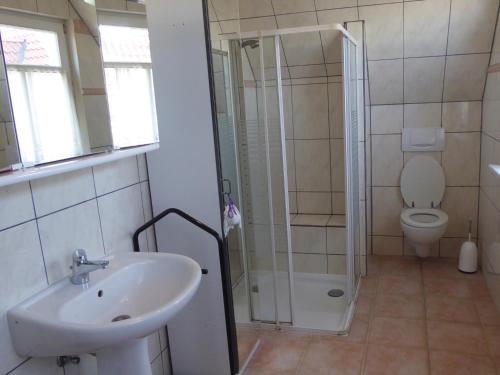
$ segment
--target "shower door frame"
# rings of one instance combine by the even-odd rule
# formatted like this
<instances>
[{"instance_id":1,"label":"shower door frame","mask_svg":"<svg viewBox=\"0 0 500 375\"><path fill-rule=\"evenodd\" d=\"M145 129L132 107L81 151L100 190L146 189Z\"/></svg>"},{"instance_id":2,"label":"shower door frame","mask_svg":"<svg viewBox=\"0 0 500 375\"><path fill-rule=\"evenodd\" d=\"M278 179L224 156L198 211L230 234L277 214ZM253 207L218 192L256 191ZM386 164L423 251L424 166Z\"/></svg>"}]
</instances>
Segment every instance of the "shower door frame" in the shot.
<instances>
[{"instance_id":1,"label":"shower door frame","mask_svg":"<svg viewBox=\"0 0 500 375\"><path fill-rule=\"evenodd\" d=\"M264 44L264 38L273 36L275 49L276 77L278 97L278 106L280 121L280 127L283 173L283 182L285 205L285 216L287 231L287 243L290 313L291 325L296 326L294 317L295 311L292 249L291 242L291 230L287 170L287 162L285 142L285 133L284 110L282 86L280 36L285 35L326 31L340 31L344 36L342 47L348 39L357 49L358 43L341 24L327 24L320 25L248 32L237 32L221 36L221 40L231 41L249 39L258 39L260 48L259 54L261 69L260 79L263 94L264 112L264 123L266 142L266 162L268 169L268 194L272 243L272 258L273 277L275 320L274 324L278 326L282 323L279 319L278 312L277 279L276 246L274 235L274 227L272 205L272 194L270 178L269 134L265 83ZM347 242L347 285L348 301L346 315L351 308L357 288L354 271L355 251L352 239L352 223L346 226L346 234L350 238ZM347 117L351 118L347 105L344 99L344 127L348 126ZM347 68L345 50L343 54L344 75ZM348 188L352 185L346 180L346 201L349 197ZM344 96L348 91L345 75L344 78ZM346 157L347 147L347 136L344 140ZM349 217L346 211L346 223ZM250 316L253 321L253 310ZM348 167L346 162L346 173Z\"/></svg>"}]
</instances>

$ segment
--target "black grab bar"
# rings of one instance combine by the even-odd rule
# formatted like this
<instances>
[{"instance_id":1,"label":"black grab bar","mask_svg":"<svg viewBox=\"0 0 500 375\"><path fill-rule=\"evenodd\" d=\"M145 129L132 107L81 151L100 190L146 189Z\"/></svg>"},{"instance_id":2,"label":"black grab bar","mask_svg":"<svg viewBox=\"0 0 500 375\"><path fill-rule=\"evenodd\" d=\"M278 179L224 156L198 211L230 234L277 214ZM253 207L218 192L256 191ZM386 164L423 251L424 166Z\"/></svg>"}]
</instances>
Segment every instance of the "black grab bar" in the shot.
<instances>
[{"instance_id":1,"label":"black grab bar","mask_svg":"<svg viewBox=\"0 0 500 375\"><path fill-rule=\"evenodd\" d=\"M238 372L238 357L236 333L236 328L234 314L230 309L233 305L231 281L228 277L230 273L228 254L224 252L224 243L217 231L183 211L176 208L170 208L163 211L144 224L136 230L133 236L133 244L134 252L140 252L139 239L139 234L162 219L166 216L172 213L177 215L209 234L216 239L218 246L222 286L227 337L230 360L231 373L234 374ZM202 268L202 274L207 274L208 270Z\"/></svg>"}]
</instances>

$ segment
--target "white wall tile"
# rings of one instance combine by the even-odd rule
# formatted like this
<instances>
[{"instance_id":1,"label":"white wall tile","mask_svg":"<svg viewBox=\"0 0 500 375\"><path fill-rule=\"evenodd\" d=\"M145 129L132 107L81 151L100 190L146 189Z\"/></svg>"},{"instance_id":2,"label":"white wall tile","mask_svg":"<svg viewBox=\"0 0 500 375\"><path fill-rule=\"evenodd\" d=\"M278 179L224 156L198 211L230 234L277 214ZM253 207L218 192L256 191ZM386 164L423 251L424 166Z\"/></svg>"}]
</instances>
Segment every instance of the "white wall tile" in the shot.
<instances>
[{"instance_id":1,"label":"white wall tile","mask_svg":"<svg viewBox=\"0 0 500 375\"><path fill-rule=\"evenodd\" d=\"M347 267L347 263L346 256L342 255L328 255L328 274L345 275L346 273Z\"/></svg>"},{"instance_id":2,"label":"white wall tile","mask_svg":"<svg viewBox=\"0 0 500 375\"><path fill-rule=\"evenodd\" d=\"M320 84L318 85L297 85L292 87L293 113L294 135L294 139L310 139L329 138L328 97L327 84Z\"/></svg>"},{"instance_id":3,"label":"white wall tile","mask_svg":"<svg viewBox=\"0 0 500 375\"><path fill-rule=\"evenodd\" d=\"M36 12L36 0L0 0L0 6L2 6L17 9L27 10L29 11Z\"/></svg>"},{"instance_id":4,"label":"white wall tile","mask_svg":"<svg viewBox=\"0 0 500 375\"><path fill-rule=\"evenodd\" d=\"M95 197L94 181L91 168L85 169L31 181L34 202L37 216L42 216L69 206L77 204Z\"/></svg>"},{"instance_id":5,"label":"white wall tile","mask_svg":"<svg viewBox=\"0 0 500 375\"><path fill-rule=\"evenodd\" d=\"M498 140L500 140L500 127L498 126L497 119L500 118L500 72L488 74L488 78L484 96L483 107L483 115L482 128L484 132Z\"/></svg>"},{"instance_id":6,"label":"white wall tile","mask_svg":"<svg viewBox=\"0 0 500 375\"><path fill-rule=\"evenodd\" d=\"M403 126L403 105L382 105L371 107L371 134L388 134L401 133Z\"/></svg>"},{"instance_id":7,"label":"white wall tile","mask_svg":"<svg viewBox=\"0 0 500 375\"><path fill-rule=\"evenodd\" d=\"M299 213L310 214L332 214L332 197L330 192L297 192L297 209Z\"/></svg>"},{"instance_id":8,"label":"white wall tile","mask_svg":"<svg viewBox=\"0 0 500 375\"><path fill-rule=\"evenodd\" d=\"M402 58L397 60L368 61L370 80L370 97L372 105L393 104L398 104L403 102L403 62Z\"/></svg>"},{"instance_id":9,"label":"white wall tile","mask_svg":"<svg viewBox=\"0 0 500 375\"><path fill-rule=\"evenodd\" d=\"M0 274L3 280L0 284L0 312L5 310L13 306L44 288L47 284L42 253L40 246L37 229L35 221L29 222L0 232L0 253L2 261L0 264Z\"/></svg>"},{"instance_id":10,"label":"white wall tile","mask_svg":"<svg viewBox=\"0 0 500 375\"><path fill-rule=\"evenodd\" d=\"M138 165L139 175L139 179L141 182L147 180L148 178L148 172L147 165L146 154L142 154L137 156Z\"/></svg>"},{"instance_id":11,"label":"white wall tile","mask_svg":"<svg viewBox=\"0 0 500 375\"><path fill-rule=\"evenodd\" d=\"M329 149L330 145L328 140L297 140L295 143L296 175L297 187L298 191L330 191L330 164Z\"/></svg>"},{"instance_id":12,"label":"white wall tile","mask_svg":"<svg viewBox=\"0 0 500 375\"><path fill-rule=\"evenodd\" d=\"M330 138L343 138L344 134L343 111L343 88L341 83L329 83L328 86L329 108L330 132Z\"/></svg>"},{"instance_id":13,"label":"white wall tile","mask_svg":"<svg viewBox=\"0 0 500 375\"><path fill-rule=\"evenodd\" d=\"M157 356L151 364L151 369L152 375L163 375L163 371L162 360L161 356Z\"/></svg>"},{"instance_id":14,"label":"white wall tile","mask_svg":"<svg viewBox=\"0 0 500 375\"><path fill-rule=\"evenodd\" d=\"M447 187L445 193L443 200L440 207L448 214L449 219L447 228L444 237L466 237L468 233L469 219L472 219L473 236L477 235L478 192L478 187Z\"/></svg>"},{"instance_id":15,"label":"white wall tile","mask_svg":"<svg viewBox=\"0 0 500 375\"><path fill-rule=\"evenodd\" d=\"M106 254L117 252L129 252L133 251L132 237L134 232L144 223L144 216L141 198L140 185L134 185L132 186L98 198L98 202L105 248ZM126 208L126 214L123 214L123 208Z\"/></svg>"},{"instance_id":16,"label":"white wall tile","mask_svg":"<svg viewBox=\"0 0 500 375\"><path fill-rule=\"evenodd\" d=\"M6 186L0 188L0 200L1 204L0 219L0 230L32 219L35 217L29 183L27 182L17 184Z\"/></svg>"},{"instance_id":17,"label":"white wall tile","mask_svg":"<svg viewBox=\"0 0 500 375\"><path fill-rule=\"evenodd\" d=\"M97 194L98 196L139 182L139 174L136 156L124 159L114 162L100 165L93 168Z\"/></svg>"},{"instance_id":18,"label":"white wall tile","mask_svg":"<svg viewBox=\"0 0 500 375\"><path fill-rule=\"evenodd\" d=\"M399 187L372 187L373 201L373 235L403 236L400 224L400 216L403 209L403 202Z\"/></svg>"},{"instance_id":19,"label":"white wall tile","mask_svg":"<svg viewBox=\"0 0 500 375\"><path fill-rule=\"evenodd\" d=\"M412 103L435 102L442 100L443 88L443 82L445 62L445 57L431 57L427 58L412 58L404 60L404 97L405 103Z\"/></svg>"},{"instance_id":20,"label":"white wall tile","mask_svg":"<svg viewBox=\"0 0 500 375\"><path fill-rule=\"evenodd\" d=\"M213 5L216 13L219 20L229 20L238 18L239 10L239 1L235 0L212 0Z\"/></svg>"},{"instance_id":21,"label":"white wall tile","mask_svg":"<svg viewBox=\"0 0 500 375\"><path fill-rule=\"evenodd\" d=\"M424 104L404 104L404 128L441 128L441 121L442 103L426 103Z\"/></svg>"},{"instance_id":22,"label":"white wall tile","mask_svg":"<svg viewBox=\"0 0 500 375\"><path fill-rule=\"evenodd\" d=\"M374 135L372 138L372 182L374 186L399 186L400 175L403 165L403 154L401 150L401 135Z\"/></svg>"},{"instance_id":23,"label":"white wall tile","mask_svg":"<svg viewBox=\"0 0 500 375\"><path fill-rule=\"evenodd\" d=\"M273 15L273 8L270 0L239 0L239 14L240 18L260 17L265 16Z\"/></svg>"},{"instance_id":24,"label":"white wall tile","mask_svg":"<svg viewBox=\"0 0 500 375\"><path fill-rule=\"evenodd\" d=\"M327 227L327 250L328 254L346 254L346 228Z\"/></svg>"},{"instance_id":25,"label":"white wall tile","mask_svg":"<svg viewBox=\"0 0 500 375\"><path fill-rule=\"evenodd\" d=\"M397 237L377 236L373 236L372 241L373 239L373 246L372 250L374 255L403 255L403 237Z\"/></svg>"},{"instance_id":26,"label":"white wall tile","mask_svg":"<svg viewBox=\"0 0 500 375\"><path fill-rule=\"evenodd\" d=\"M482 100L486 77L489 59L489 54L476 54L470 55L447 56L446 61L445 81L444 90L444 101L461 101Z\"/></svg>"},{"instance_id":27,"label":"white wall tile","mask_svg":"<svg viewBox=\"0 0 500 375\"><path fill-rule=\"evenodd\" d=\"M330 9L341 8L356 7L357 5L357 0L315 0L317 10Z\"/></svg>"},{"instance_id":28,"label":"white wall tile","mask_svg":"<svg viewBox=\"0 0 500 375\"><path fill-rule=\"evenodd\" d=\"M449 37L448 44L448 54L482 53L490 51L498 12L498 0L481 0L472 4L467 0L453 0L451 9Z\"/></svg>"},{"instance_id":29,"label":"white wall tile","mask_svg":"<svg viewBox=\"0 0 500 375\"><path fill-rule=\"evenodd\" d=\"M24 363L10 374L15 375L64 375L64 370L56 365L56 358L32 358L25 363Z\"/></svg>"},{"instance_id":30,"label":"white wall tile","mask_svg":"<svg viewBox=\"0 0 500 375\"><path fill-rule=\"evenodd\" d=\"M96 0L96 7L99 9L105 9L122 10L126 10L126 0Z\"/></svg>"},{"instance_id":31,"label":"white wall tile","mask_svg":"<svg viewBox=\"0 0 500 375\"><path fill-rule=\"evenodd\" d=\"M140 186L141 190L143 209L145 221L151 220L153 216L150 191L149 182L142 182ZM147 247L148 251L152 252L156 251L156 239L154 225L146 230L145 234L146 234ZM144 245L144 234L142 234L142 237L139 242L141 249Z\"/></svg>"},{"instance_id":32,"label":"white wall tile","mask_svg":"<svg viewBox=\"0 0 500 375\"><path fill-rule=\"evenodd\" d=\"M272 0L273 10L274 8L274 14L278 14L295 13L315 11L315 5L314 0Z\"/></svg>"},{"instance_id":33,"label":"white wall tile","mask_svg":"<svg viewBox=\"0 0 500 375\"><path fill-rule=\"evenodd\" d=\"M450 133L446 134L446 145L443 154L443 164L447 186L479 186L480 147L480 132L472 133Z\"/></svg>"},{"instance_id":34,"label":"white wall tile","mask_svg":"<svg viewBox=\"0 0 500 375\"><path fill-rule=\"evenodd\" d=\"M482 103L478 101L474 102L457 102L443 103L442 125L446 132L473 131L481 131L481 117Z\"/></svg>"},{"instance_id":35,"label":"white wall tile","mask_svg":"<svg viewBox=\"0 0 500 375\"><path fill-rule=\"evenodd\" d=\"M36 0L38 12L48 14L65 18L69 17L69 2L66 0Z\"/></svg>"},{"instance_id":36,"label":"white wall tile","mask_svg":"<svg viewBox=\"0 0 500 375\"><path fill-rule=\"evenodd\" d=\"M332 211L333 215L345 215L346 212L345 207L345 193L343 192L332 192Z\"/></svg>"},{"instance_id":37,"label":"white wall tile","mask_svg":"<svg viewBox=\"0 0 500 375\"><path fill-rule=\"evenodd\" d=\"M450 8L450 0L433 0L429 1L421 1L405 2L404 7L404 57L415 57L442 56L446 54L446 48Z\"/></svg>"},{"instance_id":38,"label":"white wall tile","mask_svg":"<svg viewBox=\"0 0 500 375\"><path fill-rule=\"evenodd\" d=\"M292 241L292 249L294 253L313 253L326 254L326 227L314 227L296 226L291 227Z\"/></svg>"},{"instance_id":39,"label":"white wall tile","mask_svg":"<svg viewBox=\"0 0 500 375\"><path fill-rule=\"evenodd\" d=\"M340 192L345 191L345 164L344 145L344 141L341 139L334 139L330 141L331 149L331 165L332 181L331 183L333 191Z\"/></svg>"},{"instance_id":40,"label":"white wall tile","mask_svg":"<svg viewBox=\"0 0 500 375\"><path fill-rule=\"evenodd\" d=\"M326 274L327 272L327 255L309 254L293 254L293 262L294 272L302 272L309 273Z\"/></svg>"},{"instance_id":41,"label":"white wall tile","mask_svg":"<svg viewBox=\"0 0 500 375\"><path fill-rule=\"evenodd\" d=\"M403 3L397 4L393 4L363 7L359 7L359 18L365 20L366 34L366 38L369 60L390 59L403 58Z\"/></svg>"},{"instance_id":42,"label":"white wall tile","mask_svg":"<svg viewBox=\"0 0 500 375\"><path fill-rule=\"evenodd\" d=\"M105 255L99 221L99 214L96 200L92 200L88 202L83 203L47 216L39 220L39 229L49 283L51 284L71 274L69 267L72 262L72 255L75 249L85 249L90 260L102 258Z\"/></svg>"}]
</instances>

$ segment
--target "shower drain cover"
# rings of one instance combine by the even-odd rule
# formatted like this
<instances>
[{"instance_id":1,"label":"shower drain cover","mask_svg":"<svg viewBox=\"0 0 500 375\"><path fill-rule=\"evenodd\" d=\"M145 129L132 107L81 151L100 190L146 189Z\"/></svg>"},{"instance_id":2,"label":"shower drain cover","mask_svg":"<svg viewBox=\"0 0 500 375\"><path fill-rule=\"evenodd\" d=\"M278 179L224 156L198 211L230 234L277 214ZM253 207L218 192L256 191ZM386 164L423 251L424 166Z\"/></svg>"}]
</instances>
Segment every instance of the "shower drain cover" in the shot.
<instances>
[{"instance_id":1,"label":"shower drain cover","mask_svg":"<svg viewBox=\"0 0 500 375\"><path fill-rule=\"evenodd\" d=\"M344 291L340 289L333 289L328 292L328 296L333 297L340 297L344 295Z\"/></svg>"}]
</instances>

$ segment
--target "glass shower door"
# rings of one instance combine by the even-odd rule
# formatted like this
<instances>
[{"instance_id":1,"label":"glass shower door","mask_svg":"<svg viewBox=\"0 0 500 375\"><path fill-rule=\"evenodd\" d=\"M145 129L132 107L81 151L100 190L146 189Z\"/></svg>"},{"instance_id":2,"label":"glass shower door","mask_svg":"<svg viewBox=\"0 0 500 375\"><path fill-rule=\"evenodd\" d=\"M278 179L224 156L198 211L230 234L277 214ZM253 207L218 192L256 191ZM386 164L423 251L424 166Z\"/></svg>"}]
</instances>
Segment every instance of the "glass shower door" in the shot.
<instances>
[{"instance_id":1,"label":"glass shower door","mask_svg":"<svg viewBox=\"0 0 500 375\"><path fill-rule=\"evenodd\" d=\"M358 106L357 77L357 61L356 44L347 37L343 35L343 69L344 91L344 134L346 185L346 224L347 266L347 293L348 303L353 302L361 273L360 262L360 229L359 206L359 176L358 153Z\"/></svg>"},{"instance_id":2,"label":"glass shower door","mask_svg":"<svg viewBox=\"0 0 500 375\"><path fill-rule=\"evenodd\" d=\"M283 156L284 152L280 101L281 97L278 70L279 62L276 57L276 39L272 37L262 37L258 39L231 40L231 55L234 61L233 76L238 77L235 82L238 100L239 116L238 126L239 138L239 154L243 200L246 225L245 234L248 257L252 320L279 323L289 323L293 320L290 305L289 248L288 215L285 179L286 170Z\"/></svg>"}]
</instances>

